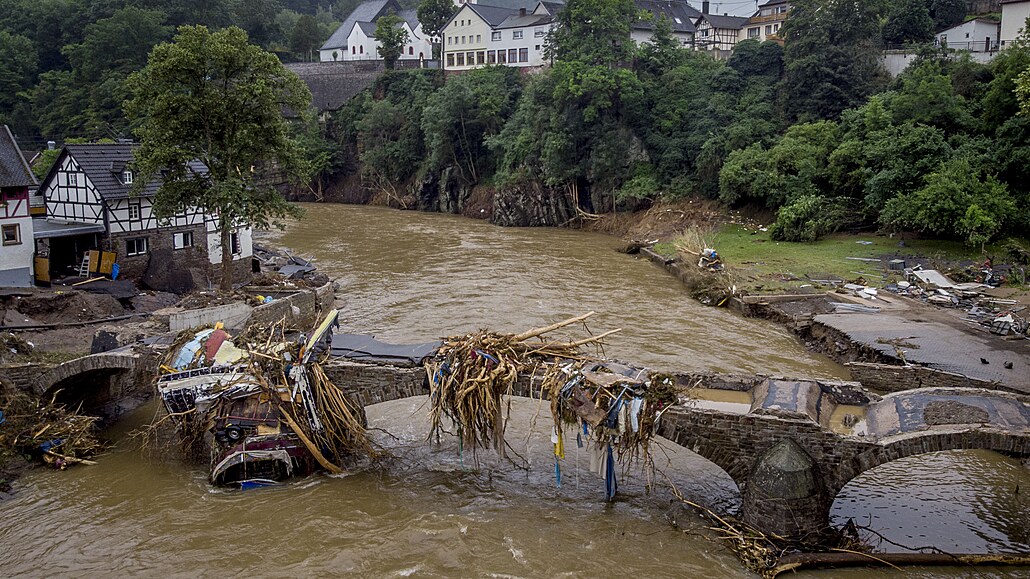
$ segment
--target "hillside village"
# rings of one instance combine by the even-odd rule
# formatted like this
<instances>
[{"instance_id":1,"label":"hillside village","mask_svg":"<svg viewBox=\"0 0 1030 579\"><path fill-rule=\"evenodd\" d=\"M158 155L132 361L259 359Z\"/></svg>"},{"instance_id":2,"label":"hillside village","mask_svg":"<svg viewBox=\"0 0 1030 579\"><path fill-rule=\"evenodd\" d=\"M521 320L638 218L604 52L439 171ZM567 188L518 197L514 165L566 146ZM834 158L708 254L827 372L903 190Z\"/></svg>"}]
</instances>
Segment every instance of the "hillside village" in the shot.
<instances>
[{"instance_id":1,"label":"hillside village","mask_svg":"<svg viewBox=\"0 0 1030 579\"><path fill-rule=\"evenodd\" d=\"M131 136L119 130L110 143L57 146L54 142L79 135L46 133L52 150L41 152L38 139L25 157L35 161L36 176L25 172L15 133L5 128L6 171L3 264L6 285L46 284L57 278L95 273L111 276L116 261L123 279L148 280L153 287L169 286L163 279L184 278L180 289L210 285L211 273L221 262L220 236L213 215L194 210L156 219L151 202L160 184L154 182L131 196L133 150ZM337 119L361 101L356 96L377 81L383 63L376 28L381 19L394 16L405 41L398 49L395 61L400 68L442 70L449 78L495 65L531 73L551 69L561 48L553 37L565 7L560 1L488 0L454 3L438 37L432 37L418 20L418 11L395 0L371 0L357 4L333 29L323 22L326 40L308 50L309 62L287 65L309 85L327 137L339 132ZM710 56L733 67L761 46L783 47L789 44L782 32L795 7L789 0L759 0L749 17L718 13L718 4L677 0L633 0L637 16L627 21L629 39L646 54L661 23L669 40L660 50L678 49ZM965 59L985 64L1016 43L1030 12L1030 0L992 0L964 4L950 15L934 13L934 20L908 25L903 11L890 12L884 31L880 65L892 75L899 75L930 45L954 63ZM464 211L465 199L482 179L463 177L457 182L427 185L441 188L441 196L419 200L418 186L410 181L418 164L388 162L380 172L368 158L360 160L361 200L376 189L408 189L407 193L390 194L397 200L414 195L415 205ZM572 203L575 210L600 211L616 209L619 203L605 200L603 191L615 187L627 191L641 184L656 189L678 181L668 179L702 159L693 153L656 149L647 155L659 174L642 179L628 175L632 162L609 185L582 174L573 185L581 198ZM516 167L498 170L491 166L501 160L483 132L483 142L466 146L470 173L505 174ZM348 181L341 169L355 162L340 160L339 154L356 144L369 156L374 148L358 142L335 144L332 165L318 177L332 192ZM239 278L246 278L252 253L250 228L243 224L230 234L231 252ZM483 210L501 224L543 224L564 219L562 211L531 219L524 215L537 209L506 205L508 213ZM730 199L757 197L750 193L729 192L736 187L729 178L707 178L693 186L696 193ZM681 158L688 155L677 167L664 168L662 157ZM763 49L776 61L782 48ZM732 168L732 155L717 162ZM434 43L438 44L440 58L434 59ZM684 124L679 130L698 134ZM1010 190L1023 187L1010 180ZM872 72L868 83L880 82ZM934 0L933 8L949 2ZM870 92L858 85L856 93Z\"/></svg>"},{"instance_id":2,"label":"hillside village","mask_svg":"<svg viewBox=\"0 0 1030 579\"><path fill-rule=\"evenodd\" d=\"M545 66L544 39L555 23L555 16L563 4L559 1L505 0L480 0L469 2L456 2L457 11L443 29L444 69L458 71L495 64L521 67ZM666 18L671 26L673 36L682 47L708 52L719 58L728 58L734 46L744 40L784 42L779 32L791 9L790 0L759 0L757 8L750 17L718 14L707 0L697 6L685 0L635 0L636 8L652 17L634 21L632 38L638 44L647 42L654 28L653 18ZM381 16L391 13L399 14L410 40L398 59L422 61L430 59L433 39L425 32L413 9L403 10L397 0L373 0L359 5L319 49L319 61L379 60L374 26ZM986 7L993 13L976 16L934 32L934 44L958 51L990 54L1014 42L1030 13L1030 4L1022 0L996 0Z\"/></svg>"}]
</instances>

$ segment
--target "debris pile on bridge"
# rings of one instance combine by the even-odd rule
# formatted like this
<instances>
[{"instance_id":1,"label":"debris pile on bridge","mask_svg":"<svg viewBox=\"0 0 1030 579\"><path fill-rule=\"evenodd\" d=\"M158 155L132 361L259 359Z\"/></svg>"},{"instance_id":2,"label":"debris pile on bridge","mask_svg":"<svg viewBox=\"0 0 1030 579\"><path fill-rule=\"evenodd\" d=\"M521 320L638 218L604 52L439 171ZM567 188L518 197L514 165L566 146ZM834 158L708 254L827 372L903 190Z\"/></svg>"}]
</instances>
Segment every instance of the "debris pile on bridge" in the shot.
<instances>
[{"instance_id":1,"label":"debris pile on bridge","mask_svg":"<svg viewBox=\"0 0 1030 579\"><path fill-rule=\"evenodd\" d=\"M35 398L24 393L0 388L0 468L10 459L20 455L34 459L63 470L67 466L75 464L95 464L89 460L105 447L97 435L97 417L81 415L56 402L54 398L48 400Z\"/></svg>"},{"instance_id":2,"label":"debris pile on bridge","mask_svg":"<svg viewBox=\"0 0 1030 579\"><path fill-rule=\"evenodd\" d=\"M580 347L593 343L600 344L603 339L617 330L577 341L567 342L547 340L545 335L561 328L582 322L594 313L590 313L519 334L500 334L487 331L446 338L436 357L426 365L430 379L431 425L431 438L444 431L443 417L449 418L457 428L459 438L472 449L493 447L503 452L504 446L503 436L505 417L502 407L502 397L511 395L521 372L532 372L554 359L584 360Z\"/></svg>"},{"instance_id":3,"label":"debris pile on bridge","mask_svg":"<svg viewBox=\"0 0 1030 579\"><path fill-rule=\"evenodd\" d=\"M219 327L183 334L167 356L156 386L170 416L175 421L185 455L207 454L211 463L211 483L245 487L276 482L321 468L332 473L342 473L345 466L360 457L377 458L380 453L367 438L362 414L324 372L316 359L324 355L338 313L334 310L308 338L288 339L284 321L262 328L252 328L233 339Z\"/></svg>"},{"instance_id":4,"label":"debris pile on bridge","mask_svg":"<svg viewBox=\"0 0 1030 579\"><path fill-rule=\"evenodd\" d=\"M549 332L584 321L591 313L517 335L486 332L447 338L435 358L426 365L430 381L431 439L445 431L445 417L453 424L463 445L472 449L492 447L503 454L505 450L504 433L508 412L502 398L513 395L518 380L542 376L538 391L541 398L548 397L554 426L553 435L556 480L560 486L567 432L571 432L578 446L590 445L599 473L605 480L605 495L610 501L617 491L616 462L625 466L636 460L645 466L652 466L650 446L662 414L678 401L677 387L672 377L618 364L584 353L581 348L589 344L598 345L615 330L576 341L558 341L545 337Z\"/></svg>"}]
</instances>

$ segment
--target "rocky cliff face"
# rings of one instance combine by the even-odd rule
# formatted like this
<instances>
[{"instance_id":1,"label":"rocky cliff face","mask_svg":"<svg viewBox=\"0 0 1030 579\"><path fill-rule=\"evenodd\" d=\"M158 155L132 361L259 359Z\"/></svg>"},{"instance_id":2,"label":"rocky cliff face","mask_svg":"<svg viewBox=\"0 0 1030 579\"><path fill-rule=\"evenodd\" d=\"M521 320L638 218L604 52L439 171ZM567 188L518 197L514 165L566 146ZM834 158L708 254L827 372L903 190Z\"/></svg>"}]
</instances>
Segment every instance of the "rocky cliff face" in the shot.
<instances>
[{"instance_id":1,"label":"rocky cliff face","mask_svg":"<svg viewBox=\"0 0 1030 579\"><path fill-rule=\"evenodd\" d=\"M366 204L384 203L393 207L422 211L448 213L486 220L501 226L523 227L532 226L560 226L566 224L576 216L576 209L567 195L538 183L531 183L497 189L488 185L471 186L462 182L449 168L439 172L422 175L411 182L400 197L378 195L363 186L357 174L341 175L328 180L321 199L317 199L308 191L296 190L287 198L294 201L317 201L337 203Z\"/></svg>"}]
</instances>

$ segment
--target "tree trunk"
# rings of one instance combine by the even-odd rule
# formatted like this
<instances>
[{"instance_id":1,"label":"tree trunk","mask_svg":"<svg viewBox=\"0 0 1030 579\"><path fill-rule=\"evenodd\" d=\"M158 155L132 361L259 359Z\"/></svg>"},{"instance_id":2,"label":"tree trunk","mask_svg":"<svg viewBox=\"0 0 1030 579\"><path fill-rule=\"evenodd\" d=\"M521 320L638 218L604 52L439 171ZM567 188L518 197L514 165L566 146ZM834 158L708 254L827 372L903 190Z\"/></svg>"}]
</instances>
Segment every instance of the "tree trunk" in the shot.
<instances>
[{"instance_id":1,"label":"tree trunk","mask_svg":"<svg viewBox=\"0 0 1030 579\"><path fill-rule=\"evenodd\" d=\"M232 231L224 212L219 214L219 229L221 244L221 277L219 290L224 293L231 293L233 284L233 267L231 237Z\"/></svg>"}]
</instances>

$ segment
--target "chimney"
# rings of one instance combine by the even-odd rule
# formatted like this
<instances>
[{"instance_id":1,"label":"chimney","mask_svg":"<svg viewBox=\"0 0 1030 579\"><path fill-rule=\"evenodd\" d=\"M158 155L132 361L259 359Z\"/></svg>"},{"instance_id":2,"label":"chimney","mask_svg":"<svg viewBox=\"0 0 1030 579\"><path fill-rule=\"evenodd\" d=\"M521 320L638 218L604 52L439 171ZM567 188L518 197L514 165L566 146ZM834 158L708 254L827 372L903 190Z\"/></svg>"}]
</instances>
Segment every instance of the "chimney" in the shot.
<instances>
[{"instance_id":1,"label":"chimney","mask_svg":"<svg viewBox=\"0 0 1030 579\"><path fill-rule=\"evenodd\" d=\"M704 14L709 14L710 4L708 0L704 0L702 3L702 8L701 12Z\"/></svg>"},{"instance_id":2,"label":"chimney","mask_svg":"<svg viewBox=\"0 0 1030 579\"><path fill-rule=\"evenodd\" d=\"M47 149L50 150L55 150L56 148L56 142L52 140L48 140L50 141L47 141Z\"/></svg>"},{"instance_id":3,"label":"chimney","mask_svg":"<svg viewBox=\"0 0 1030 579\"><path fill-rule=\"evenodd\" d=\"M526 7L525 9L524 7L519 9L519 16L521 17L525 17L526 15Z\"/></svg>"}]
</instances>

